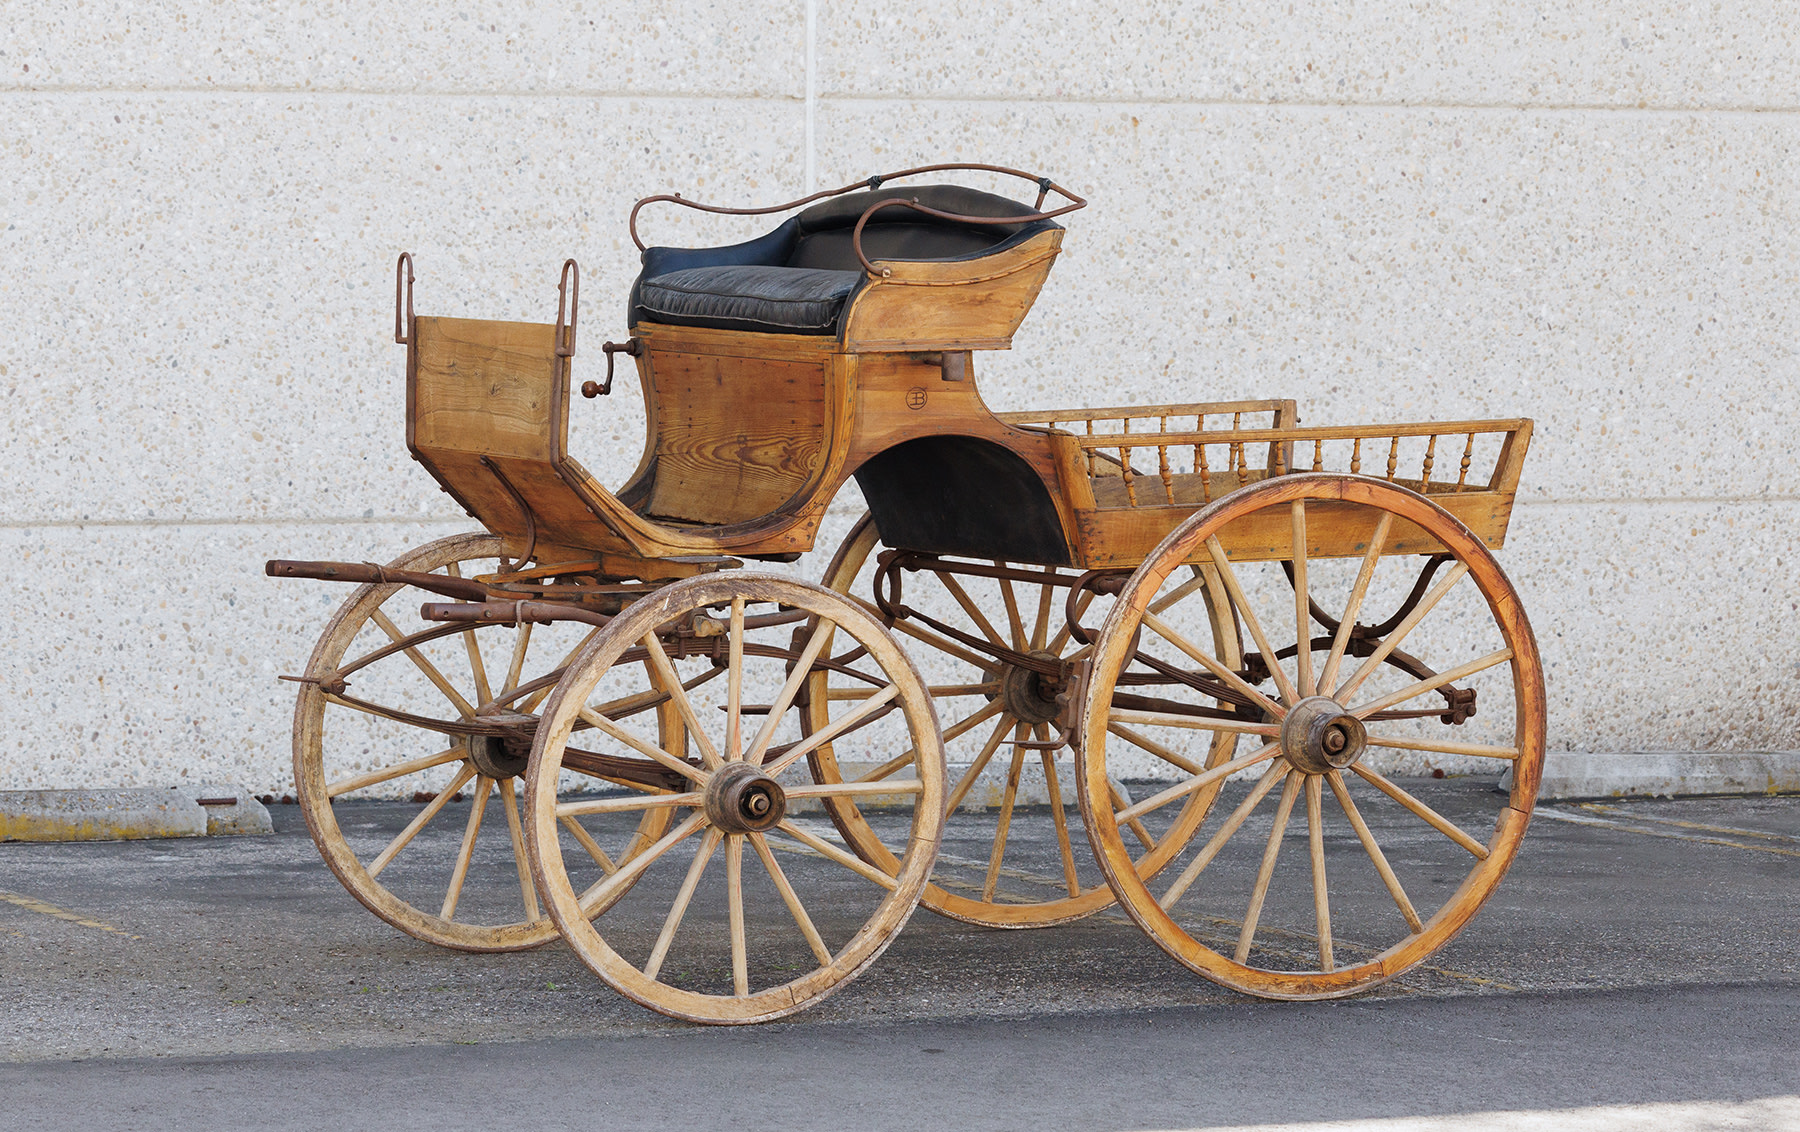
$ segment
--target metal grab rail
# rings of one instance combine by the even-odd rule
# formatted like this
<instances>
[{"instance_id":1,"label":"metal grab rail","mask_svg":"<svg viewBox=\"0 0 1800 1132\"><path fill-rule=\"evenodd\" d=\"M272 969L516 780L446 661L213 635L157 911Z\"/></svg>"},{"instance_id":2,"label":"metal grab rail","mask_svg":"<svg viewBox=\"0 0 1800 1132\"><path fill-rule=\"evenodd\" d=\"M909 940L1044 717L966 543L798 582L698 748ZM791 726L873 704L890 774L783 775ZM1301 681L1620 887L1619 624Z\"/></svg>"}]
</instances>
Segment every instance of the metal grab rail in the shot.
<instances>
[{"instance_id":1,"label":"metal grab rail","mask_svg":"<svg viewBox=\"0 0 1800 1132\"><path fill-rule=\"evenodd\" d=\"M862 252L861 233L873 212L891 205L905 206L946 220L981 225L1023 223L1051 219L1085 207L1087 200L1055 183L1051 178L1012 168L980 163L941 163L872 176L836 189L825 190L782 204L758 208L734 208L691 201L678 194L660 194L638 200L630 213L628 227L634 243L640 251L648 249L635 227L638 214L645 205L667 202L714 214L752 216L785 212L819 200L863 189L879 189L886 181L933 172L959 170L991 172L1020 178L1037 184L1039 191L1032 213L1006 217L979 217L941 211L901 198L890 198L875 203L860 216L854 230L853 245L860 262L871 275L880 274ZM1056 209L1043 211L1043 203L1052 191L1071 203Z\"/></svg>"}]
</instances>

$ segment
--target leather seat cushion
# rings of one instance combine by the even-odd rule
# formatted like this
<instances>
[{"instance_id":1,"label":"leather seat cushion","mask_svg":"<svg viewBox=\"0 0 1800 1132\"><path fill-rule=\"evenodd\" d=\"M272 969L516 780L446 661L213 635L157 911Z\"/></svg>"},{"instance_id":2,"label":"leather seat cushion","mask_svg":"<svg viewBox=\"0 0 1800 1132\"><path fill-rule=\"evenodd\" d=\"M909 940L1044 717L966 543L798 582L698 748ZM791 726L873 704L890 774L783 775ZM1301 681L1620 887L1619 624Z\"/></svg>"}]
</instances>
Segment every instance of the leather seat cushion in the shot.
<instances>
[{"instance_id":1,"label":"leather seat cushion","mask_svg":"<svg viewBox=\"0 0 1800 1132\"><path fill-rule=\"evenodd\" d=\"M639 281L635 306L648 320L669 324L766 332L833 335L845 301L864 279L861 271L757 265L726 265L686 268Z\"/></svg>"}]
</instances>

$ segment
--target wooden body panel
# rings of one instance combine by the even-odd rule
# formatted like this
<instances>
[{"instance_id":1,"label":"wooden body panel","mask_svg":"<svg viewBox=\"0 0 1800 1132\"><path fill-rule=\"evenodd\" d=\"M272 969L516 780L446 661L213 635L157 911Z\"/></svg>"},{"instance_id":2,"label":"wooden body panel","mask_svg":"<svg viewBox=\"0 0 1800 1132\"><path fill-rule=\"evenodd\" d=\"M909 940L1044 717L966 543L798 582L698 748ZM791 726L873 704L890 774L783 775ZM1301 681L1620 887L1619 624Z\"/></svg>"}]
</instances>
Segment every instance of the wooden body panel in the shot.
<instances>
[{"instance_id":1,"label":"wooden body panel","mask_svg":"<svg viewBox=\"0 0 1800 1132\"><path fill-rule=\"evenodd\" d=\"M1063 229L1048 229L1002 252L968 261L876 261L875 265L883 274L873 278L854 296L843 323L843 349L858 353L912 350L1009 348L1012 336L1036 300L1062 243Z\"/></svg>"},{"instance_id":2,"label":"wooden body panel","mask_svg":"<svg viewBox=\"0 0 1800 1132\"><path fill-rule=\"evenodd\" d=\"M1088 568L1135 568L1147 558L1153 548L1199 509L1191 505L1082 510L1075 515L1083 564ZM1374 521L1353 508L1315 502L1309 509L1307 527L1309 559L1358 557L1366 552ZM1232 561L1280 560L1293 558L1293 535L1287 516L1257 513L1225 529L1218 536ZM1455 494L1432 493L1431 500L1460 519L1487 547L1500 548L1513 503L1513 495L1482 490ZM1445 550L1439 541L1401 519L1391 529L1384 553L1392 555L1429 554ZM1204 547L1192 561L1209 561ZM1265 477L1258 474L1250 482L1261 482Z\"/></svg>"},{"instance_id":3,"label":"wooden body panel","mask_svg":"<svg viewBox=\"0 0 1800 1132\"><path fill-rule=\"evenodd\" d=\"M549 325L421 318L415 320L408 366L409 449L455 499L518 554L546 563L595 559L644 564L626 576L664 576L648 561L695 555L778 556L811 550L824 512L842 484L867 462L913 440L950 437L1005 450L1015 478L1042 486L1041 522L1059 527L1044 550L1079 568L1132 568L1193 512L1234 489L1318 460L1327 442L1368 443L1372 466L1388 442L1388 479L1423 492L1453 513L1490 547L1501 546L1530 432L1529 421L1460 422L1387 428L1298 429L1292 401L1232 402L997 416L982 401L966 351L857 350L829 338L641 325L638 367L646 398L648 436L645 455L632 482L615 496L567 454L570 364L555 354L555 329ZM1455 485L1432 478L1432 463L1454 475L1457 451L1426 457L1422 477L1396 478L1392 465L1402 437L1436 444L1443 435L1468 438ZM1324 507L1308 528L1312 558L1360 555L1370 534ZM1265 530L1251 524L1220 536L1234 559L1289 558L1292 534L1278 523ZM1465 484L1475 437L1499 437L1491 473ZM1396 529L1388 541L1391 554L1430 553L1442 549L1423 533ZM1248 413L1268 415L1275 428L1206 429L1210 416L1239 421ZM1194 470L1172 470L1169 451L1192 450ZM1193 432L1169 431L1171 419L1195 418ZM1208 471L1200 462L1206 448L1222 451ZM1059 425L1086 417L1085 436ZM1014 279L1049 262L1046 257L1005 277ZM1138 417L1162 422L1133 432ZM1124 429L1095 432L1096 421Z\"/></svg>"},{"instance_id":4,"label":"wooden body panel","mask_svg":"<svg viewBox=\"0 0 1800 1132\"><path fill-rule=\"evenodd\" d=\"M652 518L713 526L745 522L778 512L818 477L829 432L827 426L828 359L801 361L725 358L713 355L652 350L649 356L657 425L650 448L653 471L645 513Z\"/></svg>"}]
</instances>

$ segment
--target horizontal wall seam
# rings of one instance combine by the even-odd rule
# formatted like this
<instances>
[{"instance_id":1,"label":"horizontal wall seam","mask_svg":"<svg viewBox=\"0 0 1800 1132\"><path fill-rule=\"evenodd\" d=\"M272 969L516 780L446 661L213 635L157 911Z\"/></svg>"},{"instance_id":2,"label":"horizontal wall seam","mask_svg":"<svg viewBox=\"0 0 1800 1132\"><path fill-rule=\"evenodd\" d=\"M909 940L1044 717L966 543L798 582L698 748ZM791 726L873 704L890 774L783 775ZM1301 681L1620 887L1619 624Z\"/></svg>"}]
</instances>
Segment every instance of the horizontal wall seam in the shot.
<instances>
[{"instance_id":1,"label":"horizontal wall seam","mask_svg":"<svg viewBox=\"0 0 1800 1132\"><path fill-rule=\"evenodd\" d=\"M940 93L907 95L820 92L816 102L1061 106L1144 106L1213 109L1245 108L1332 111L1351 110L1434 110L1512 113L1611 113L1646 116L1728 115L1763 116L1800 113L1800 105L1640 106L1627 104L1377 100L1371 101L1267 100L1106 95L1068 98L971 95ZM31 87L0 88L0 96L108 95L174 97L308 97L331 98L401 97L448 99L636 100L701 101L740 100L806 104L805 91L789 94L736 92L622 91L601 89L552 91L471 89L331 88L241 86L181 87L72 85L47 88Z\"/></svg>"},{"instance_id":2,"label":"horizontal wall seam","mask_svg":"<svg viewBox=\"0 0 1800 1132\"><path fill-rule=\"evenodd\" d=\"M403 88L328 88L240 86L197 87L120 87L74 85L49 88L0 87L0 95L20 96L101 95L179 97L207 97L223 95L247 97L377 97L626 100L707 101L731 100L784 102L799 105L805 103L804 91L791 94L717 91L711 92L579 90L558 89L553 91L470 89L423 90Z\"/></svg>"},{"instance_id":3,"label":"horizontal wall seam","mask_svg":"<svg viewBox=\"0 0 1800 1132\"><path fill-rule=\"evenodd\" d=\"M1288 109L1332 111L1341 110L1443 110L1518 113L1615 113L1651 116L1710 114L1755 116L1800 113L1800 104L1723 106L1638 106L1626 104L1534 103L1375 100L1371 101L1265 100L1210 98L1165 98L1119 95L1086 98L1043 98L940 94L901 95L889 94L819 94L819 101L882 103L934 103L988 105L1019 104L1065 106L1165 106L1172 107Z\"/></svg>"},{"instance_id":4,"label":"horizontal wall seam","mask_svg":"<svg viewBox=\"0 0 1800 1132\"><path fill-rule=\"evenodd\" d=\"M234 526L435 525L461 523L476 526L473 520L453 515L423 516L269 517L230 517L158 519L130 519L14 521L0 522L0 530L64 529L92 527L107 528L157 528L191 526ZM1752 506L1771 503L1788 504L1800 503L1800 495L1771 495L1767 496L1623 497L1580 499L1516 500L1517 507L1656 505L1709 505ZM834 505L831 509L835 512L842 510Z\"/></svg>"}]
</instances>

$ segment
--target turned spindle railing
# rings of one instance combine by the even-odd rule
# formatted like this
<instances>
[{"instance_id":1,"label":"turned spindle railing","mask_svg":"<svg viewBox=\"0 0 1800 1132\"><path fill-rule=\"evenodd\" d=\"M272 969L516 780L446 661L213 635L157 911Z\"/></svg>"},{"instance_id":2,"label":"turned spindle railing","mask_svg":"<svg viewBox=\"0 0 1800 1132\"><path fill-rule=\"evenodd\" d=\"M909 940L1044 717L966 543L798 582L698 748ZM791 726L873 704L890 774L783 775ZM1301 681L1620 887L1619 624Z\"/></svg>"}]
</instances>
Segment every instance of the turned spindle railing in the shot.
<instances>
[{"instance_id":1,"label":"turned spindle railing","mask_svg":"<svg viewBox=\"0 0 1800 1132\"><path fill-rule=\"evenodd\" d=\"M1005 414L1008 423L1048 428L1072 435L1083 455L1098 505L1104 509L1149 506L1201 506L1250 483L1293 472L1343 472L1373 475L1429 495L1516 491L1520 462L1513 457L1515 436L1529 425L1521 420L1458 421L1381 425L1294 428L1292 402L1264 401Z\"/></svg>"}]
</instances>

